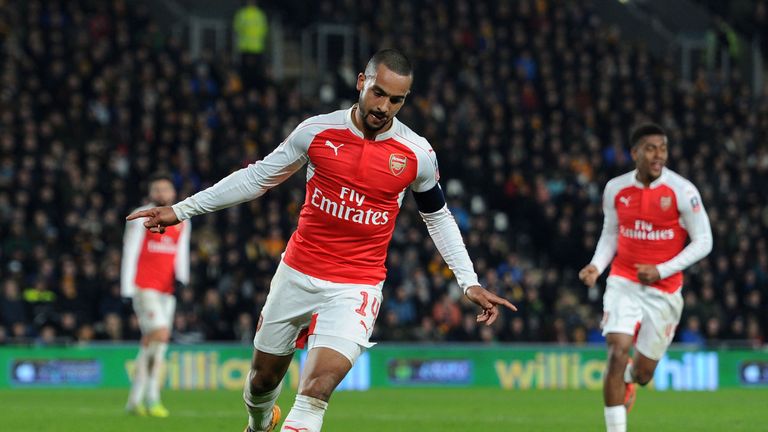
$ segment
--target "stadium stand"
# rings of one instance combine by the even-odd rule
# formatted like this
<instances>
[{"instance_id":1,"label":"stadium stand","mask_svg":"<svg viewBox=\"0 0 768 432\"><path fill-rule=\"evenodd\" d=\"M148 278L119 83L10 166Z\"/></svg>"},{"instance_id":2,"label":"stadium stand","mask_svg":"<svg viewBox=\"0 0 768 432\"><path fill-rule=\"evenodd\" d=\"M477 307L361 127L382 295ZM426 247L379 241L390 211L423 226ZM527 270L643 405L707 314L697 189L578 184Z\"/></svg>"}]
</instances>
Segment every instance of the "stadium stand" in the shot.
<instances>
[{"instance_id":1,"label":"stadium stand","mask_svg":"<svg viewBox=\"0 0 768 432\"><path fill-rule=\"evenodd\" d=\"M466 301L434 248L410 198L405 202L390 249L384 306L373 340L589 343L600 341L601 288L584 289L575 274L589 259L601 228L600 195L606 180L633 167L628 152L628 130L639 121L654 120L668 129L672 141L669 166L698 185L711 219L715 241L714 253L687 272L684 315L677 340L697 344L727 341L763 345L768 328L768 210L764 186L768 181L768 91L756 97L738 72L727 78L699 69L692 83L680 80L669 58L654 58L643 47L627 44L617 30L599 21L588 1L450 2L450 7L430 1L401 2L324 0L317 19L359 23L373 47L396 46L412 56L417 67L413 93L399 117L431 142L440 157L443 186L484 285L517 303L520 313L506 313L492 328L477 328L474 308ZM119 298L119 269L124 216L143 202L147 179L153 171L170 171L182 198L270 152L303 117L335 109L356 96L352 85L334 74L335 99L303 98L297 82L268 80L261 90L248 89L231 59L220 54L193 60L183 42L167 34L136 1L0 1L0 343L80 343L137 339L140 335L129 305ZM304 195L302 173L256 201L193 220L192 283L179 288L174 340L182 343L206 340L250 340L274 270L297 218Z\"/></svg>"}]
</instances>

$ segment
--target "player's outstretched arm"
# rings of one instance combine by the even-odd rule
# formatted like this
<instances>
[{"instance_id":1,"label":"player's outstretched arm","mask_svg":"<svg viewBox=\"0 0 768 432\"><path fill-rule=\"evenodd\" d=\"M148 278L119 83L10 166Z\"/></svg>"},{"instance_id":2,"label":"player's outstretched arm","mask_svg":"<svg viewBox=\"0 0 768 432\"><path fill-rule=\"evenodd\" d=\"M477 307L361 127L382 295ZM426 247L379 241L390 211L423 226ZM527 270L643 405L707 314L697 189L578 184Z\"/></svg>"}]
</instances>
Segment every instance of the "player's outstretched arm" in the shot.
<instances>
[{"instance_id":1,"label":"player's outstretched arm","mask_svg":"<svg viewBox=\"0 0 768 432\"><path fill-rule=\"evenodd\" d=\"M499 315L499 311L498 306L504 306L513 311L517 311L517 307L507 300L494 294L478 285L474 285L467 288L465 295L474 303L478 305L483 309L482 313L477 316L477 322L484 323L489 326L495 322Z\"/></svg>"},{"instance_id":2,"label":"player's outstretched arm","mask_svg":"<svg viewBox=\"0 0 768 432\"><path fill-rule=\"evenodd\" d=\"M171 207L156 207L149 209L140 211L133 213L126 218L128 220L134 220L140 218L146 218L143 225L153 233L165 233L165 227L178 224L180 221Z\"/></svg>"}]
</instances>

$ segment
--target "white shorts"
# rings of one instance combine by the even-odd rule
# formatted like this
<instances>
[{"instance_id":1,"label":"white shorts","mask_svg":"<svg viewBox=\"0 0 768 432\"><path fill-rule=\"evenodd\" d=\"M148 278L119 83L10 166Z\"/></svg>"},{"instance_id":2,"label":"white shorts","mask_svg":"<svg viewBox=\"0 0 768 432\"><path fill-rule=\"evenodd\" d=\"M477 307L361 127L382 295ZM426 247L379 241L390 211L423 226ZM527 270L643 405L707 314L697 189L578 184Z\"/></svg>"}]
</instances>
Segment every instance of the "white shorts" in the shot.
<instances>
[{"instance_id":1,"label":"white shorts","mask_svg":"<svg viewBox=\"0 0 768 432\"><path fill-rule=\"evenodd\" d=\"M638 352L651 359L656 360L661 359L674 337L677 326L680 320L684 303L680 289L673 293L667 293L655 288L643 285L619 276L610 276L607 280L607 286L603 299L604 312L601 327L604 336L610 333L619 333L637 336L635 347Z\"/></svg>"},{"instance_id":2,"label":"white shorts","mask_svg":"<svg viewBox=\"0 0 768 432\"><path fill-rule=\"evenodd\" d=\"M358 357L363 353L366 348L350 340L334 336L313 334L308 336L307 350L310 350L314 348L330 348L343 355L354 365Z\"/></svg>"},{"instance_id":3,"label":"white shorts","mask_svg":"<svg viewBox=\"0 0 768 432\"><path fill-rule=\"evenodd\" d=\"M375 345L369 341L382 299L381 289L384 282L377 285L334 283L306 275L281 262L271 282L269 293L259 321L254 339L254 347L263 352L276 355L287 355L304 346L304 339L311 335L333 336L336 338L319 338L317 346L324 346L334 349L349 358L352 363L363 350ZM358 351L351 349L348 340L362 347ZM340 344L334 344L332 340L339 340Z\"/></svg>"},{"instance_id":4,"label":"white shorts","mask_svg":"<svg viewBox=\"0 0 768 432\"><path fill-rule=\"evenodd\" d=\"M153 289L138 289L133 297L133 308L137 316L139 326L143 335L146 335L153 331L161 328L165 328L171 331L175 312L176 300L174 295L163 293Z\"/></svg>"}]
</instances>

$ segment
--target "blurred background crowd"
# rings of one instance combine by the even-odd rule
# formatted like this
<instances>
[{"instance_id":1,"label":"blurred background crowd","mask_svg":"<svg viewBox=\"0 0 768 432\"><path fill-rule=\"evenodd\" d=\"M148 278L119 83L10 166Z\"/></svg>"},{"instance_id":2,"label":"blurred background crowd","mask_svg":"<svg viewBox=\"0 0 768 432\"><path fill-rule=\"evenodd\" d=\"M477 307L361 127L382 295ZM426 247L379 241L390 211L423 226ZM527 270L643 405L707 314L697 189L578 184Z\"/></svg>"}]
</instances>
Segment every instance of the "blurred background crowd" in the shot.
<instances>
[{"instance_id":1,"label":"blurred background crowd","mask_svg":"<svg viewBox=\"0 0 768 432\"><path fill-rule=\"evenodd\" d=\"M690 80L681 79L671 58L655 56L595 16L592 2L544 0L431 2L321 0L311 18L318 21L356 23L373 48L398 47L411 56L416 68L414 88L398 118L428 139L437 151L444 190L484 286L516 303L519 313L506 313L493 327L477 327L475 307L467 302L434 247L410 197L405 200L389 252L385 295L373 341L443 341L599 343L604 280L589 290L579 283L576 272L591 259L602 225L601 192L611 177L633 169L627 138L632 125L653 120L669 130L671 167L699 187L711 221L715 240L713 254L686 272L685 311L675 340L694 344L763 344L768 331L768 210L765 187L768 182L768 92L756 92L736 69L727 76L698 67ZM265 62L242 62L232 56L206 53L194 59L187 45L154 21L146 5L136 1L42 0L0 1L0 343L80 343L139 339L139 330L129 302L120 298L119 278L124 216L144 202L149 175L159 171L171 173L181 199L210 185L227 174L265 156L305 117L351 105L356 100L354 76L364 65L340 61L319 95L303 95L298 80L275 80ZM175 342L250 341L274 271L295 224L304 196L304 170L258 200L193 220L191 283L177 288L178 303L173 334ZM284 32L299 32L309 18L276 3L263 6L266 14L282 12ZM765 1L755 5L765 23Z\"/></svg>"}]
</instances>

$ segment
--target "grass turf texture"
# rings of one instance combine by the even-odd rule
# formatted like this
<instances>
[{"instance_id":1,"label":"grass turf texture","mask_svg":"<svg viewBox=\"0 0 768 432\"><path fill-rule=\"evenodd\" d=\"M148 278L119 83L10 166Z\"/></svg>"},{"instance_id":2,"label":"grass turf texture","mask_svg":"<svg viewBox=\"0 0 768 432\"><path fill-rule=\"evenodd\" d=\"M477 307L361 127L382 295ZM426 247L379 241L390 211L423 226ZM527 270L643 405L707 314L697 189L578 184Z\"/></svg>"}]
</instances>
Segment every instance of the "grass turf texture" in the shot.
<instances>
[{"instance_id":1,"label":"grass turf texture","mask_svg":"<svg viewBox=\"0 0 768 432\"><path fill-rule=\"evenodd\" d=\"M604 431L601 394L597 391L557 390L535 391L506 391L495 389L411 389L406 388L353 392L340 392L334 395L325 418L324 430L332 432L399 431ZM89 432L94 431L137 432L242 431L247 419L239 393L224 391L164 391L164 403L171 410L171 417L166 419L130 417L123 412L127 390L67 390L19 389L0 391L0 430L11 432ZM714 392L659 392L640 389L634 410L629 416L629 430L661 432L687 430L706 431L768 431L768 390L754 389L731 389ZM279 401L285 417L293 401L293 393L285 391Z\"/></svg>"}]
</instances>

